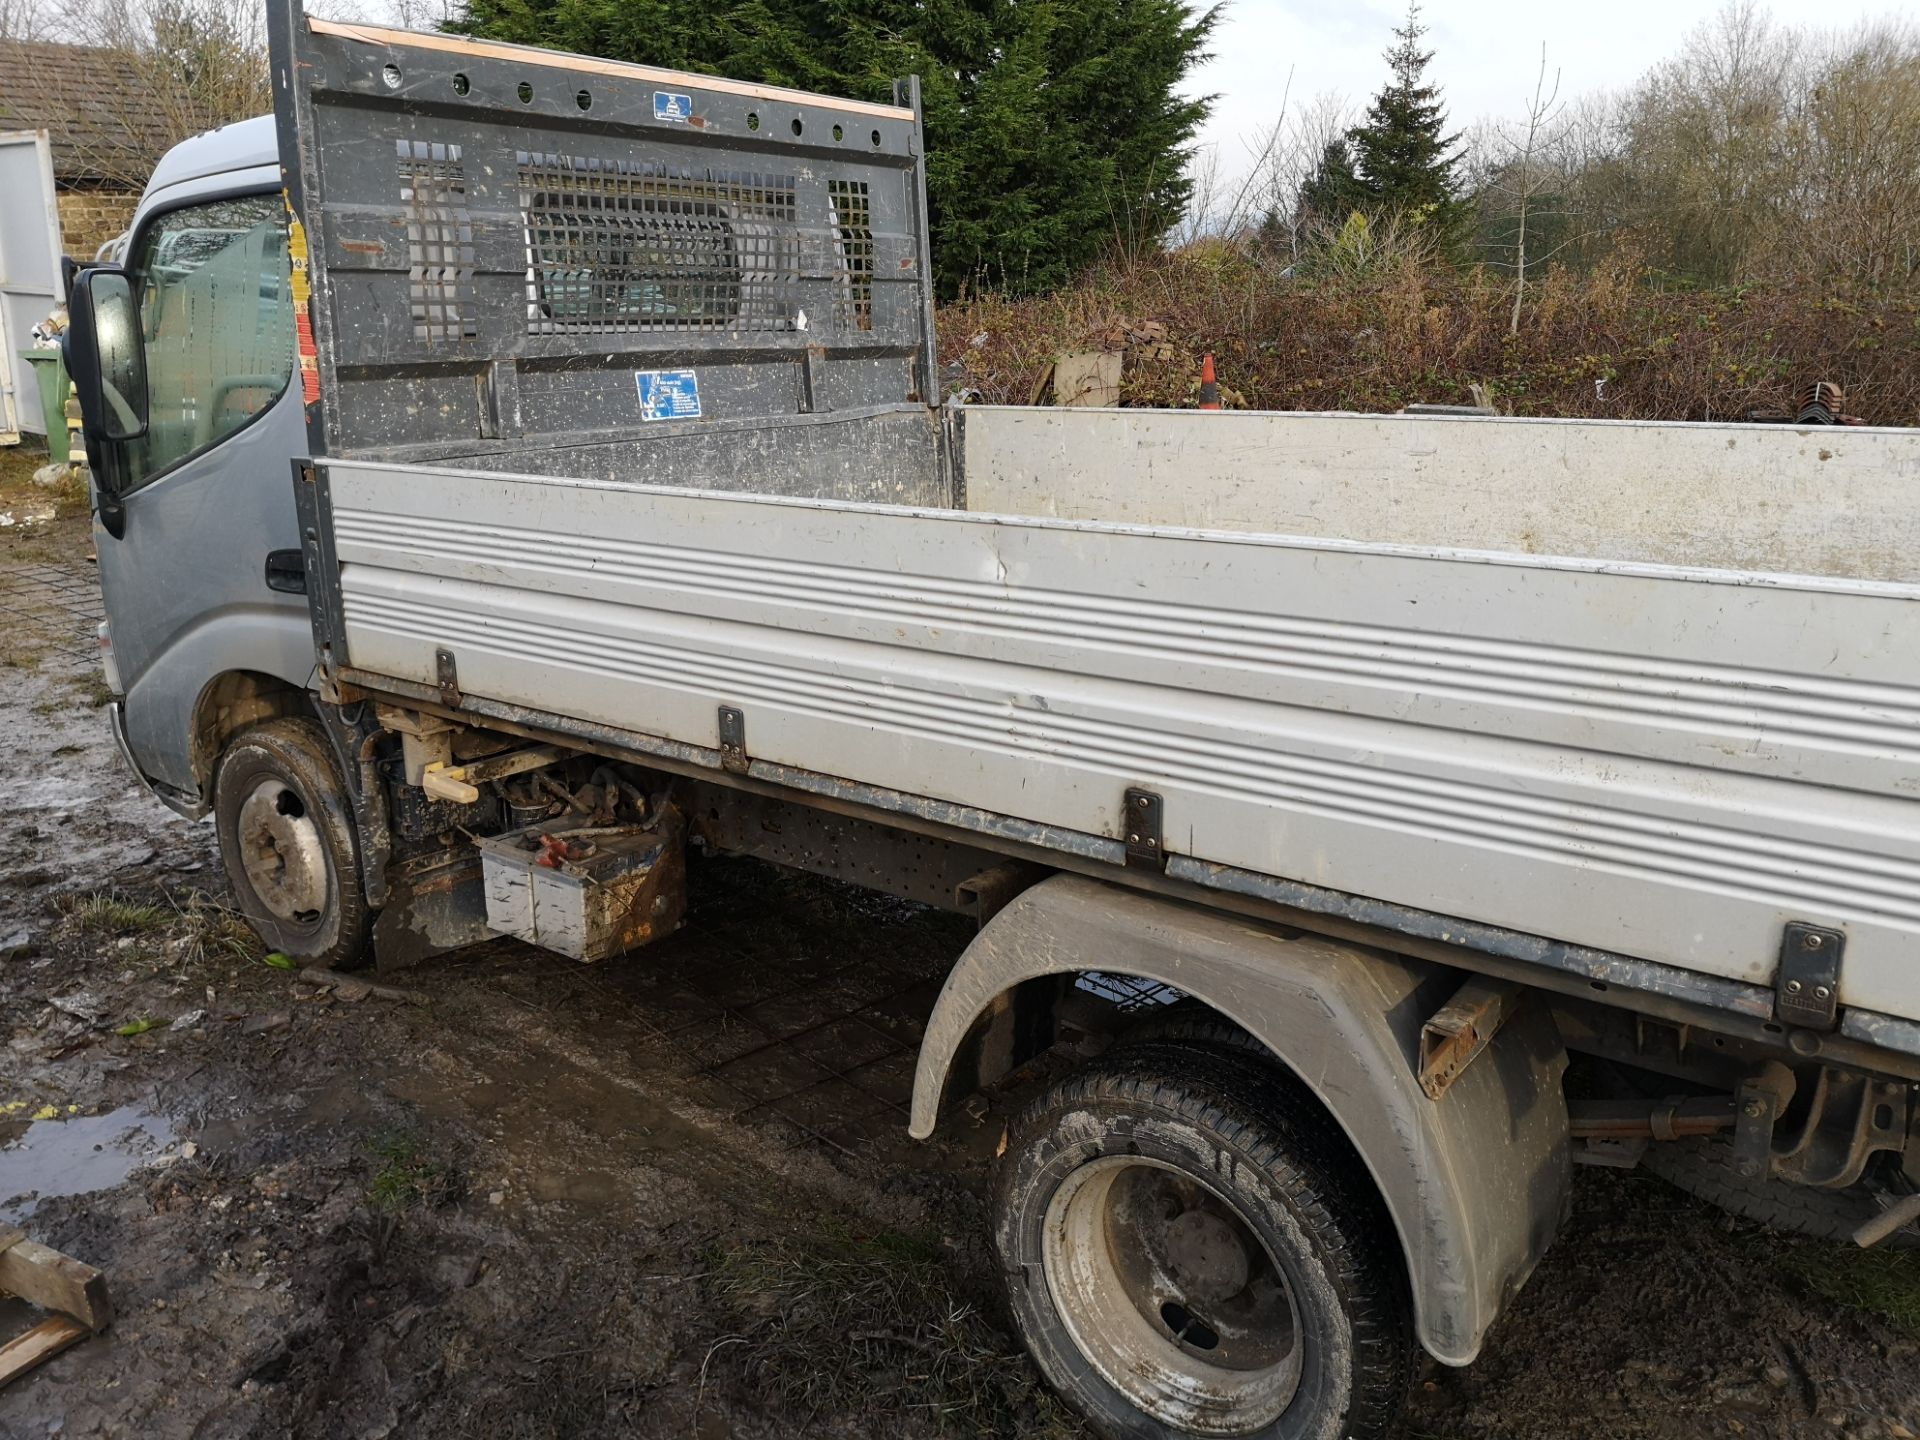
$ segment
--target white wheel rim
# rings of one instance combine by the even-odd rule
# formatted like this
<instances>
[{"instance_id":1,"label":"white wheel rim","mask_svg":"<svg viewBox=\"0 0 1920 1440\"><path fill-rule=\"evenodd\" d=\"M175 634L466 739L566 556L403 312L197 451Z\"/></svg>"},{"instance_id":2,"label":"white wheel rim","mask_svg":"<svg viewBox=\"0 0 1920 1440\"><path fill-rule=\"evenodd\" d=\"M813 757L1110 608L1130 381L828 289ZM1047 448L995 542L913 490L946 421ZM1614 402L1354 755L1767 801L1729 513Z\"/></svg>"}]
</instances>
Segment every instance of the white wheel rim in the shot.
<instances>
[{"instance_id":1,"label":"white wheel rim","mask_svg":"<svg viewBox=\"0 0 1920 1440\"><path fill-rule=\"evenodd\" d=\"M311 923L323 913L328 899L328 867L324 842L318 825L299 793L277 778L264 778L256 783L239 806L235 831L242 869L250 889L276 918L295 923Z\"/></svg>"},{"instance_id":2,"label":"white wheel rim","mask_svg":"<svg viewBox=\"0 0 1920 1440\"><path fill-rule=\"evenodd\" d=\"M1238 1205L1209 1184L1181 1169L1143 1157L1108 1155L1070 1173L1048 1204L1042 1246L1043 1271L1056 1308L1082 1356L1135 1407L1170 1427L1201 1435L1238 1436L1256 1432L1284 1413L1298 1389L1302 1366L1299 1316L1283 1272Z\"/></svg>"}]
</instances>

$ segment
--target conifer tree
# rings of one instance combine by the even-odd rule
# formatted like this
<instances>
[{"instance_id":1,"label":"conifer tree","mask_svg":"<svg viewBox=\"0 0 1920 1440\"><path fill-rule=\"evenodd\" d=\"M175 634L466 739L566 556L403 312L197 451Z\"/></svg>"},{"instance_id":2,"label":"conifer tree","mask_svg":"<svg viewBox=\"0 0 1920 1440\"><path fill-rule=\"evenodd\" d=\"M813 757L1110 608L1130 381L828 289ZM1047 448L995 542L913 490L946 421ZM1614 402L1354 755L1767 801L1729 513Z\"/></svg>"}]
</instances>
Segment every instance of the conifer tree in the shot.
<instances>
[{"instance_id":1,"label":"conifer tree","mask_svg":"<svg viewBox=\"0 0 1920 1440\"><path fill-rule=\"evenodd\" d=\"M1434 52L1420 48L1427 28L1420 24L1418 0L1412 0L1405 23L1394 31L1396 42L1385 54L1392 76L1372 102L1364 122L1349 132L1353 162L1367 209L1401 213L1450 235L1458 231L1467 214L1456 172L1461 159L1458 134L1447 134L1446 116L1439 89L1424 79Z\"/></svg>"},{"instance_id":2,"label":"conifer tree","mask_svg":"<svg viewBox=\"0 0 1920 1440\"><path fill-rule=\"evenodd\" d=\"M1303 217L1339 225L1355 208L1363 208L1372 202L1372 196L1356 174L1349 142L1344 136L1327 141L1315 170L1301 186L1297 203Z\"/></svg>"},{"instance_id":3,"label":"conifer tree","mask_svg":"<svg viewBox=\"0 0 1920 1440\"><path fill-rule=\"evenodd\" d=\"M465 16L451 27L471 34L873 100L890 100L893 76L922 76L936 279L943 297L974 283L1024 292L1063 284L1118 238L1157 240L1185 210L1191 188L1186 161L1210 101L1177 94L1179 83L1203 57L1218 7L1195 0L705 0L469 0Z\"/></svg>"}]
</instances>

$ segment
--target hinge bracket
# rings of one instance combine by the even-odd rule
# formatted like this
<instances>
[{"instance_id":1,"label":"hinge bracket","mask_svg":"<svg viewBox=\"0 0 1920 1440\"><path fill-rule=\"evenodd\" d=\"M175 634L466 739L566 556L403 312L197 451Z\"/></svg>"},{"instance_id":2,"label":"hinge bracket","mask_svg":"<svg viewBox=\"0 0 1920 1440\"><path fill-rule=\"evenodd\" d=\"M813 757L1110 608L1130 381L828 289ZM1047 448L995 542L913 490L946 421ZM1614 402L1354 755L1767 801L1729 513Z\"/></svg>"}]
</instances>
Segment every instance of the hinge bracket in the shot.
<instances>
[{"instance_id":1,"label":"hinge bracket","mask_svg":"<svg viewBox=\"0 0 1920 1440\"><path fill-rule=\"evenodd\" d=\"M453 653L448 648L438 648L435 652L436 681L440 694L441 703L450 708L457 708L462 701L455 659Z\"/></svg>"},{"instance_id":2,"label":"hinge bracket","mask_svg":"<svg viewBox=\"0 0 1920 1440\"><path fill-rule=\"evenodd\" d=\"M1784 1023L1815 1030L1833 1030L1837 1025L1841 966L1846 942L1844 932L1797 921L1784 926L1776 978L1776 1018Z\"/></svg>"},{"instance_id":3,"label":"hinge bracket","mask_svg":"<svg viewBox=\"0 0 1920 1440\"><path fill-rule=\"evenodd\" d=\"M746 774L750 768L750 761L746 747L744 714L740 709L730 706L720 706L718 712L720 748L722 768L731 773Z\"/></svg>"},{"instance_id":4,"label":"hinge bracket","mask_svg":"<svg viewBox=\"0 0 1920 1440\"><path fill-rule=\"evenodd\" d=\"M1126 862L1129 867L1164 870L1166 863L1163 834L1163 799L1159 793L1136 787L1127 789L1124 794L1122 824L1125 838Z\"/></svg>"}]
</instances>

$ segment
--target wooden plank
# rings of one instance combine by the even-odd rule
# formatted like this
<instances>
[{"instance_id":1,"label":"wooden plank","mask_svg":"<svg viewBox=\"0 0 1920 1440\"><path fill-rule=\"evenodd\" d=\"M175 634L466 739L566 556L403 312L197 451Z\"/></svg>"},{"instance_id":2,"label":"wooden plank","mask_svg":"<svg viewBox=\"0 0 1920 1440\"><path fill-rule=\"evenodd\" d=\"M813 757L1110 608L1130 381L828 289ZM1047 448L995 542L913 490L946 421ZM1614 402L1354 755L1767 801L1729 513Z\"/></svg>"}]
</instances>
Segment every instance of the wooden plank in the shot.
<instances>
[{"instance_id":1,"label":"wooden plank","mask_svg":"<svg viewBox=\"0 0 1920 1440\"><path fill-rule=\"evenodd\" d=\"M31 1240L16 1230L0 1234L0 1291L9 1292L37 1306L69 1316L94 1332L104 1329L114 1318L105 1278L100 1271Z\"/></svg>"},{"instance_id":2,"label":"wooden plank","mask_svg":"<svg viewBox=\"0 0 1920 1440\"><path fill-rule=\"evenodd\" d=\"M617 77L631 77L643 83L679 85L776 103L789 102L833 108L884 119L913 120L914 112L908 108L727 79L712 75L670 70L522 45L472 40L457 36L409 31L353 22L334 22L308 16L307 25L312 34L340 38L382 48L411 47L430 51L505 60L514 63Z\"/></svg>"},{"instance_id":3,"label":"wooden plank","mask_svg":"<svg viewBox=\"0 0 1920 1440\"><path fill-rule=\"evenodd\" d=\"M55 1355L86 1338L92 1333L86 1325L65 1315L54 1315L0 1347L0 1388Z\"/></svg>"},{"instance_id":4,"label":"wooden plank","mask_svg":"<svg viewBox=\"0 0 1920 1440\"><path fill-rule=\"evenodd\" d=\"M1058 355L1054 363L1053 391L1056 403L1062 406L1104 408L1117 406L1120 402L1123 355L1118 352L1082 352Z\"/></svg>"}]
</instances>

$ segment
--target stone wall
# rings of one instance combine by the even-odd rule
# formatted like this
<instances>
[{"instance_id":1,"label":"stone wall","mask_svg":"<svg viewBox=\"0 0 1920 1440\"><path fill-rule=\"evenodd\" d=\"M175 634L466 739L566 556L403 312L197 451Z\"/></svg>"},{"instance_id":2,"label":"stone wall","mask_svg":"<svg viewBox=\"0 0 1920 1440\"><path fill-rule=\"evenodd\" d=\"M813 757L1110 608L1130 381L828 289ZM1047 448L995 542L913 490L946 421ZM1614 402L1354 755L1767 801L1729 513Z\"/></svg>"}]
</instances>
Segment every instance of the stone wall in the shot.
<instances>
[{"instance_id":1,"label":"stone wall","mask_svg":"<svg viewBox=\"0 0 1920 1440\"><path fill-rule=\"evenodd\" d=\"M135 191L88 189L60 189L57 198L64 252L77 260L91 261L100 246L124 231L131 220L139 197Z\"/></svg>"}]
</instances>

